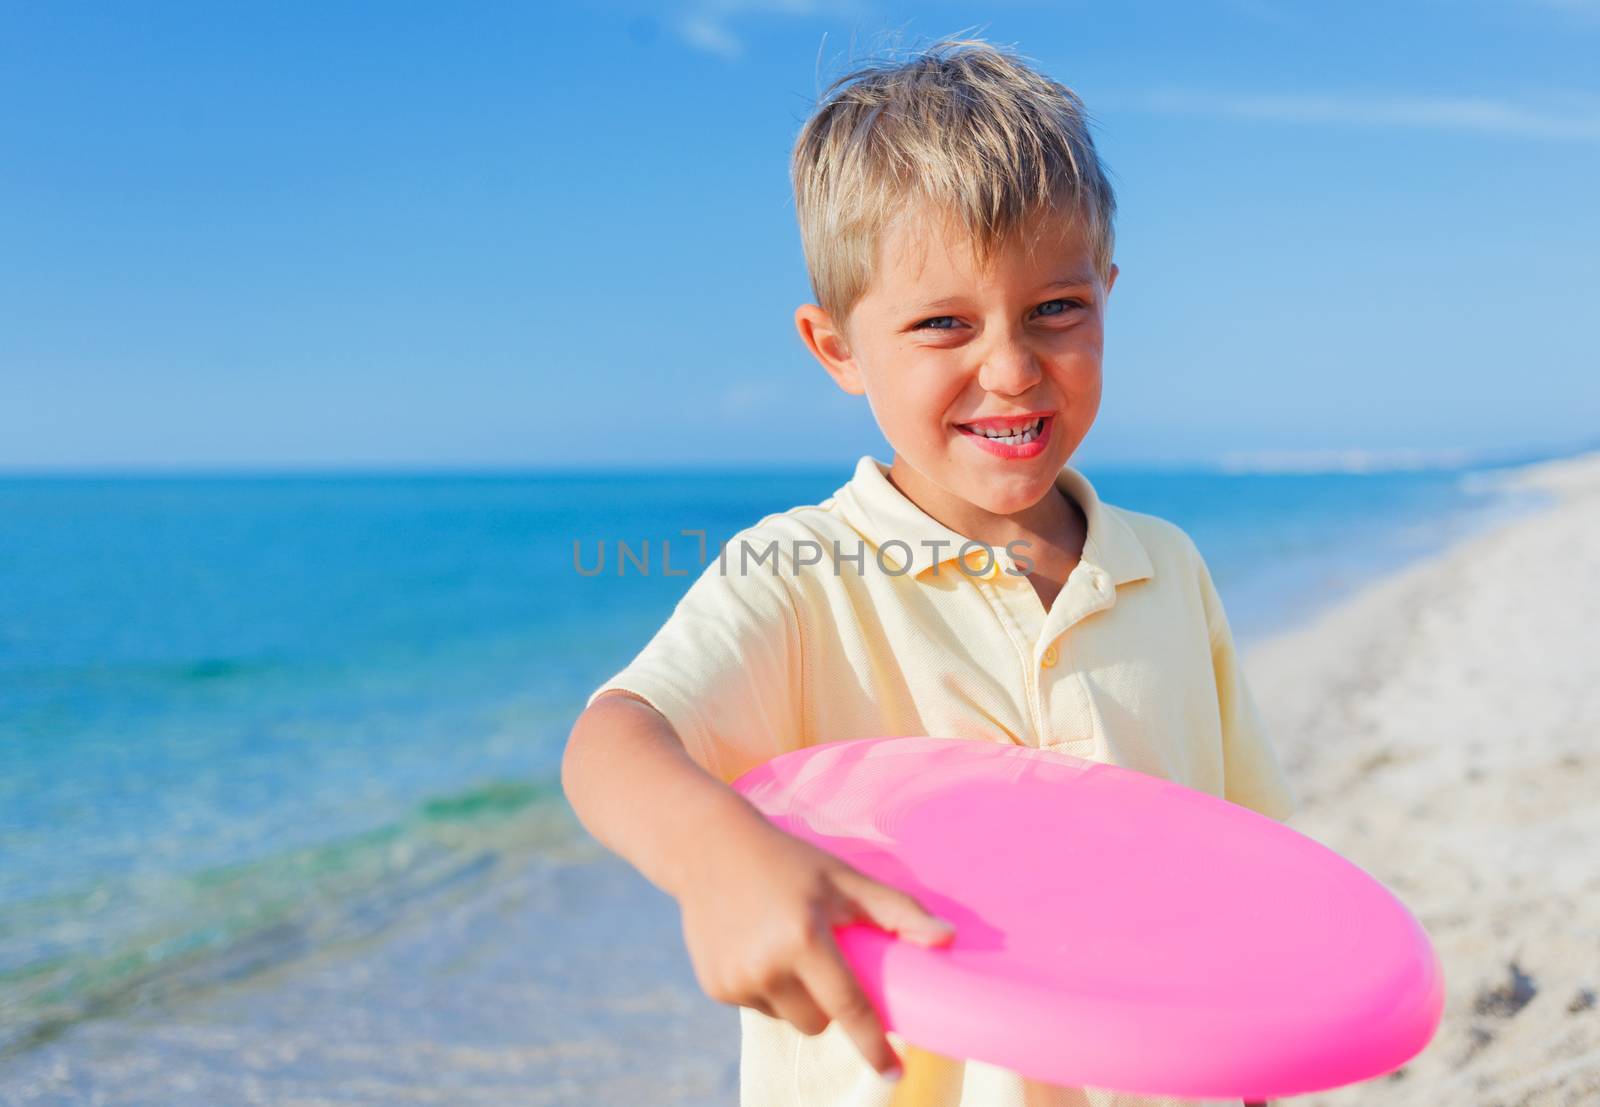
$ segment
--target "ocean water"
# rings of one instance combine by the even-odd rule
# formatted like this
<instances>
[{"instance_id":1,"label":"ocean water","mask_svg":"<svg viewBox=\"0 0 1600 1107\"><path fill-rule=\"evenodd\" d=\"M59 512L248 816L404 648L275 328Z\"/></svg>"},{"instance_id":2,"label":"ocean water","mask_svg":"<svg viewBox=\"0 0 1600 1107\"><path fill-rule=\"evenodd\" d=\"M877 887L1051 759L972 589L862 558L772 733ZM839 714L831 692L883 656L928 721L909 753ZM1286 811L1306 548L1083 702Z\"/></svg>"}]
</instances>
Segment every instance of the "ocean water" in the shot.
<instances>
[{"instance_id":1,"label":"ocean water","mask_svg":"<svg viewBox=\"0 0 1600 1107\"><path fill-rule=\"evenodd\" d=\"M469 894L490 895L502 874L581 847L558 785L562 743L588 692L640 648L699 569L697 529L714 545L768 512L821 499L849 478L850 464L829 470L771 473L0 480L0 1071L84 1025L195 997L355 945ZM1206 557L1242 643L1296 621L1361 583L1528 505L1488 468L1371 473L1238 474L1085 469L1105 500L1183 525ZM661 564L663 540L671 545L673 576Z\"/></svg>"}]
</instances>

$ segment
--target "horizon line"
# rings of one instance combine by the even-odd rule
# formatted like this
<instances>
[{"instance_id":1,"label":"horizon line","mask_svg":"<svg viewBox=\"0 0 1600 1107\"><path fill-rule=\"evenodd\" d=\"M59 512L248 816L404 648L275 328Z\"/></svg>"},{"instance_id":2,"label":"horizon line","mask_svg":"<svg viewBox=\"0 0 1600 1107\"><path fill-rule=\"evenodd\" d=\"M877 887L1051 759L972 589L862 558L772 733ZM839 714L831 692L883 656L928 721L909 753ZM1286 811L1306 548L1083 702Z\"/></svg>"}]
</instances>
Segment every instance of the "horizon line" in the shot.
<instances>
[{"instance_id":1,"label":"horizon line","mask_svg":"<svg viewBox=\"0 0 1600 1107\"><path fill-rule=\"evenodd\" d=\"M810 474L853 467L861 455L842 456L836 461L729 462L646 460L623 464L580 465L545 462L473 463L365 462L324 464L229 464L0 466L0 481L143 480L211 480L584 477ZM1211 472L1221 475L1280 475L1351 474L1509 466L1575 457L1600 451L1600 439L1575 445L1484 449L1387 449L1383 448L1229 451L1206 457L1154 459L1112 458L1067 461L1074 466L1112 471Z\"/></svg>"}]
</instances>

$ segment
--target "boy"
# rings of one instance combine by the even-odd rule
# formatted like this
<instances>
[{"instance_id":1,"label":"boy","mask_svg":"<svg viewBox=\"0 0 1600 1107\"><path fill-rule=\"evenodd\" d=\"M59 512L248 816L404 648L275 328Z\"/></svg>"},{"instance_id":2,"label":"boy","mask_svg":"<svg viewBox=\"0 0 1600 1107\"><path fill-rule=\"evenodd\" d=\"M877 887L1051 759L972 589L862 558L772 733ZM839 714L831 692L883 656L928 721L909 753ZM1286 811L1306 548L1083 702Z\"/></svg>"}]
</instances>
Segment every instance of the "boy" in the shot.
<instances>
[{"instance_id":1,"label":"boy","mask_svg":"<svg viewBox=\"0 0 1600 1107\"><path fill-rule=\"evenodd\" d=\"M861 918L922 944L949 941L952 930L909 897L770 825L726 783L781 752L838 739L900 734L1026 744L1116 763L1183 783L1284 819L1294 806L1238 665L1226 618L1201 555L1176 525L1101 502L1085 476L1065 464L1087 433L1100 405L1103 311L1118 271L1111 259L1114 200L1075 95L1014 57L976 40L945 40L902 65L871 65L836 81L800 134L792 159L797 210L816 303L797 308L796 329L840 388L865 396L895 456L890 466L862 457L851 480L826 501L768 516L732 539L637 658L594 694L568 740L563 787L586 828L680 902L684 936L700 984L714 999L741 1006L741 1102L748 1107L863 1107L889 1104L898 1056L832 940L832 926ZM1047 1088L981 1062L946 1062L939 1069L939 1107L1160 1103L1091 1089Z\"/></svg>"}]
</instances>

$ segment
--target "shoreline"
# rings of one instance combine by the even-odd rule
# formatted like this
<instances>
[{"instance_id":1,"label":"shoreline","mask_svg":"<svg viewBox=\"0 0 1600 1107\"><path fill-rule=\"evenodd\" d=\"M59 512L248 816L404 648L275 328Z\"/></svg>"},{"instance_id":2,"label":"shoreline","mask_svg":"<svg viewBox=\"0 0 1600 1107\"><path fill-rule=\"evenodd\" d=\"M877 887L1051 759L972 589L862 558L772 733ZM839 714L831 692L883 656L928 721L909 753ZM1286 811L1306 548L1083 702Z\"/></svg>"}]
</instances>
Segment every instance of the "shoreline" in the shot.
<instances>
[{"instance_id":1,"label":"shoreline","mask_svg":"<svg viewBox=\"0 0 1600 1107\"><path fill-rule=\"evenodd\" d=\"M1580 651L1600 635L1600 593L1586 573L1600 562L1600 453L1501 470L1494 477L1559 498L1470 529L1440 551L1397 567L1377 566L1372 583L1346 591L1287 629L1238 643L1246 675L1301 804L1290 825L1332 847L1388 884L1425 925L1446 965L1447 1005L1439 1036L1399 1077L1279 1102L1297 1107L1455 1102L1562 1103L1600 1090L1600 1007L1566 1008L1600 987L1600 908L1600 874L1586 859L1600 854L1600 819L1584 816L1583 799L1600 789L1600 756L1587 753L1600 726L1600 670ZM498 858L477 882L361 942L328 948L173 1003L84 1022L0 1067L0 1104L290 1102L298 1105L411 1102L583 1102L730 1103L737 1101L738 1014L700 994L681 941L675 904L588 838L562 803L575 838L562 856Z\"/></svg>"},{"instance_id":2,"label":"shoreline","mask_svg":"<svg viewBox=\"0 0 1600 1107\"><path fill-rule=\"evenodd\" d=\"M1600 820L1591 798L1600 792L1600 583L1600 452L1520 467L1506 475L1516 486L1555 497L1366 586L1307 622L1245 648L1242 664L1301 804L1288 824L1344 855L1389 886L1422 922L1445 964L1446 1002L1440 1029L1428 1047L1396 1074L1353 1087L1284 1101L1299 1105L1482 1103L1578 1103L1600 1096L1600 901Z\"/></svg>"}]
</instances>

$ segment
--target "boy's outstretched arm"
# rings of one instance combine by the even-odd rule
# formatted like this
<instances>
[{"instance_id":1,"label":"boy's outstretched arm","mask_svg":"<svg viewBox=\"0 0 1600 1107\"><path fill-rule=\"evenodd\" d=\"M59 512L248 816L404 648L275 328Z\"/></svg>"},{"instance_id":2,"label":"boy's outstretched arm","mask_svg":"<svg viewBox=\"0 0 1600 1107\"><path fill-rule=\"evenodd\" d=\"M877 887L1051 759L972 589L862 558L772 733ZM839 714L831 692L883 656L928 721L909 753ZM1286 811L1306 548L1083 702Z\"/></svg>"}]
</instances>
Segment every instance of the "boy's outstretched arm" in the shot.
<instances>
[{"instance_id":1,"label":"boy's outstretched arm","mask_svg":"<svg viewBox=\"0 0 1600 1107\"><path fill-rule=\"evenodd\" d=\"M711 998L787 1020L805 1034L818 1034L837 1019L870 1065L882 1074L898 1076L899 1063L877 1015L837 946L832 927L851 921L867 921L924 945L941 944L953 935L949 925L926 913L911 895L872 880L838 858L775 827L739 793L694 762L665 717L641 698L619 690L599 695L573 726L562 761L562 784L569 801L588 832L679 902L686 945L700 986Z\"/></svg>"}]
</instances>

